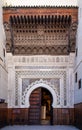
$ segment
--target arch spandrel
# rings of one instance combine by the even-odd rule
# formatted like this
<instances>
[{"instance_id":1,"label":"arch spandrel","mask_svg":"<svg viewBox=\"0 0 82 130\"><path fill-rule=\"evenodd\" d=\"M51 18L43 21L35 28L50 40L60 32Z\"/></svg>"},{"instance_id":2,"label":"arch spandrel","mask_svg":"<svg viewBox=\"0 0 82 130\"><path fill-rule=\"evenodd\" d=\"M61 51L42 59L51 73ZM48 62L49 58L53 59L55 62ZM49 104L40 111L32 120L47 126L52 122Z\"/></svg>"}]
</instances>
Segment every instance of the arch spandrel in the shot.
<instances>
[{"instance_id":1,"label":"arch spandrel","mask_svg":"<svg viewBox=\"0 0 82 130\"><path fill-rule=\"evenodd\" d=\"M51 94L53 99L52 106L54 109L57 105L59 100L59 96L57 91L55 87L49 82L41 80L37 81L35 81L35 82L28 86L29 87L25 89L27 90L25 90L23 96L22 97L22 101L26 108L29 108L30 106L30 104L29 99L32 92L36 89L42 87L47 89L47 91L48 89Z\"/></svg>"}]
</instances>

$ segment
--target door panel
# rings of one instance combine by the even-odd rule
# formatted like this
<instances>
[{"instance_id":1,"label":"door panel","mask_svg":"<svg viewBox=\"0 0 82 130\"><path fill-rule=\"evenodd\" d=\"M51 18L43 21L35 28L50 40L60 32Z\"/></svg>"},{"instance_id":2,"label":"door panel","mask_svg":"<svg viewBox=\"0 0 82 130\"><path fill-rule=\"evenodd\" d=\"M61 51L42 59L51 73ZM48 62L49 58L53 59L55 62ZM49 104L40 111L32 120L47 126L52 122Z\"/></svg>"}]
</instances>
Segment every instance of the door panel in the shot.
<instances>
[{"instance_id":1,"label":"door panel","mask_svg":"<svg viewBox=\"0 0 82 130\"><path fill-rule=\"evenodd\" d=\"M30 103L29 114L29 118L28 116L29 120L29 124L34 125L39 125L40 124L41 116L41 88L37 88L39 89L34 90L31 95L30 98Z\"/></svg>"},{"instance_id":2,"label":"door panel","mask_svg":"<svg viewBox=\"0 0 82 130\"><path fill-rule=\"evenodd\" d=\"M53 121L52 120L53 114L51 105L52 103L52 96L48 90L44 88L38 88L32 92L30 98L30 106L29 110L28 121L30 125L40 125L40 124L44 125L48 125L52 124ZM41 110L43 110L42 107L44 107L46 108L44 113L44 111ZM43 119L42 115L45 115L45 118Z\"/></svg>"}]
</instances>

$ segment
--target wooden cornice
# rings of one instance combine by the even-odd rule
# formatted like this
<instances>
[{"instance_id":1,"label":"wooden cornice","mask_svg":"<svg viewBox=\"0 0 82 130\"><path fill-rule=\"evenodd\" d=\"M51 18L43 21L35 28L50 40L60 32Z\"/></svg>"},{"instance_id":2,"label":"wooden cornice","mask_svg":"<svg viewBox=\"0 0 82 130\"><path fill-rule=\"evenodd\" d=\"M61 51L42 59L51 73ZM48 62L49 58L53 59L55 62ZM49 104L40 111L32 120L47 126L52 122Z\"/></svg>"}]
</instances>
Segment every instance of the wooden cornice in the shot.
<instances>
[{"instance_id":1,"label":"wooden cornice","mask_svg":"<svg viewBox=\"0 0 82 130\"><path fill-rule=\"evenodd\" d=\"M78 19L77 14L78 16L78 9L76 8L72 8L72 7L68 9L68 7L66 8L61 8L37 7L28 7L30 8L22 7L10 8L3 8L3 18L6 34L7 39L6 44L6 48L7 52L11 52L14 55L40 55L44 54L49 55L67 55L71 52L74 52L75 50L76 38L75 39L77 27L76 24L72 24L75 23L77 23Z\"/></svg>"},{"instance_id":2,"label":"wooden cornice","mask_svg":"<svg viewBox=\"0 0 82 130\"><path fill-rule=\"evenodd\" d=\"M16 15L12 16L11 14L10 18L10 22L12 25L16 24L20 25L18 24L66 24L70 25L72 21L72 19L71 15L44 15L46 16L40 15L36 16L35 14L35 16L31 15L24 15L18 16L20 15L14 16Z\"/></svg>"}]
</instances>

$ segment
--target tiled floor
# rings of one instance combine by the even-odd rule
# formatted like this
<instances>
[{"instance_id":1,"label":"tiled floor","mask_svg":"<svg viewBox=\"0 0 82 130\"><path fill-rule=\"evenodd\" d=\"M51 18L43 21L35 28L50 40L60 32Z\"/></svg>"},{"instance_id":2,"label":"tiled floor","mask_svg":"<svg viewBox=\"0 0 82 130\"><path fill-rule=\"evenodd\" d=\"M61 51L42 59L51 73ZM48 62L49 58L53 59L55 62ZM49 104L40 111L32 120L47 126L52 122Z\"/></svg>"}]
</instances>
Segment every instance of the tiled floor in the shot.
<instances>
[{"instance_id":1,"label":"tiled floor","mask_svg":"<svg viewBox=\"0 0 82 130\"><path fill-rule=\"evenodd\" d=\"M60 125L56 126L37 126L39 125L35 126L37 125L33 126L26 126L28 125L22 126L18 126L14 125L16 126L8 126L1 129L0 130L80 130L78 129L73 126L58 126Z\"/></svg>"}]
</instances>

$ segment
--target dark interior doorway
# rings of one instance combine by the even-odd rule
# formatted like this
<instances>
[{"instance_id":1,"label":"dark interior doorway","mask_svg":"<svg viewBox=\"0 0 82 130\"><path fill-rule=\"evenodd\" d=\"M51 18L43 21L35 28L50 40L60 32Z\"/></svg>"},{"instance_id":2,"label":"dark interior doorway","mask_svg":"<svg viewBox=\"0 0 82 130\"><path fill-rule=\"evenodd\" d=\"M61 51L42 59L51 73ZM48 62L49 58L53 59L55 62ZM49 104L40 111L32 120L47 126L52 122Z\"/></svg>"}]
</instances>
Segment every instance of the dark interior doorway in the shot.
<instances>
[{"instance_id":1,"label":"dark interior doorway","mask_svg":"<svg viewBox=\"0 0 82 130\"><path fill-rule=\"evenodd\" d=\"M31 93L30 97L29 101L30 99L30 103L29 114L28 116L29 124L34 125L34 124L37 125L51 125L53 121L53 116L52 101L52 96L50 92L48 92L50 91L42 87L41 87L36 89Z\"/></svg>"}]
</instances>

